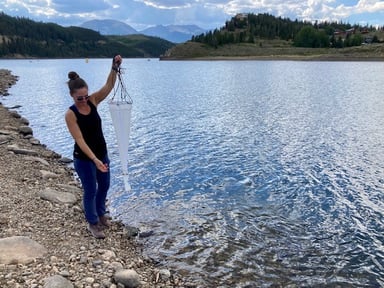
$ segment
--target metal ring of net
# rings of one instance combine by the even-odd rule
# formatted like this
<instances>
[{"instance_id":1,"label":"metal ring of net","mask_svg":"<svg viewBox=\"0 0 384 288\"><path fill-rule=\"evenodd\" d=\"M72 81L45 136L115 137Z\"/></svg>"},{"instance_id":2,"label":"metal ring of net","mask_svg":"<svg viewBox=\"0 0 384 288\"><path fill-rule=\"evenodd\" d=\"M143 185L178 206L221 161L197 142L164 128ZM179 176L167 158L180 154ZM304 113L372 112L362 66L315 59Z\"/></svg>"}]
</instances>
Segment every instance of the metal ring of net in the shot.
<instances>
[{"instance_id":1,"label":"metal ring of net","mask_svg":"<svg viewBox=\"0 0 384 288\"><path fill-rule=\"evenodd\" d=\"M123 76L122 77L123 72L123 68L119 68L117 72L117 77L118 77L117 81L117 85L114 88L113 95L111 99L111 101L114 101L114 99L116 96L120 99L115 100L119 102L124 102L130 104L134 103L128 92L125 84Z\"/></svg>"}]
</instances>

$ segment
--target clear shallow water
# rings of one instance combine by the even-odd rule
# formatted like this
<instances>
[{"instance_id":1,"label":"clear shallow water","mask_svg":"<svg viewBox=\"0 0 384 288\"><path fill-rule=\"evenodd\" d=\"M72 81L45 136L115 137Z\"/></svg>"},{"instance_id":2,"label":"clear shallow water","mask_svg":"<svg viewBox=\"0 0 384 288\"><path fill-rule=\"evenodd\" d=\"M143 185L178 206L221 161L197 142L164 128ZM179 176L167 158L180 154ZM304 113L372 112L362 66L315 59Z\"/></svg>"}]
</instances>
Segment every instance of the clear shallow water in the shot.
<instances>
[{"instance_id":1,"label":"clear shallow water","mask_svg":"<svg viewBox=\"0 0 384 288\"><path fill-rule=\"evenodd\" d=\"M114 216L129 225L139 226L143 231L153 230L155 235L141 240L147 254L199 281L202 287L269 287L274 285L378 287L384 285L383 225L384 133L383 63L367 62L306 62L264 61L168 62L140 60L124 60L126 84L134 101L129 160L129 173L133 194L125 194L121 179L114 134L106 103L100 106L113 164L111 168L115 177L110 192L111 210ZM35 136L49 147L67 157L71 156L73 143L65 127L63 116L71 101L66 88L67 73L73 69L86 79L92 92L105 82L110 60L91 60L87 65L84 60L1 60L1 66L20 76L18 83L10 89L11 96L0 98L5 106L21 104L20 113L30 120Z\"/></svg>"}]
</instances>

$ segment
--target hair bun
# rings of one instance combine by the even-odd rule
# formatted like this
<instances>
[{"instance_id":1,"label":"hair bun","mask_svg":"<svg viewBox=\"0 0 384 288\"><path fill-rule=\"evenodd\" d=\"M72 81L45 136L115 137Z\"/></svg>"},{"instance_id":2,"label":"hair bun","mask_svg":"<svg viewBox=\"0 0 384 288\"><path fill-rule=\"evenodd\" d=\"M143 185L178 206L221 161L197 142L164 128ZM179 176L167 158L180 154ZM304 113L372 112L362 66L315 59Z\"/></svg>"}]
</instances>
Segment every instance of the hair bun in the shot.
<instances>
[{"instance_id":1,"label":"hair bun","mask_svg":"<svg viewBox=\"0 0 384 288\"><path fill-rule=\"evenodd\" d=\"M72 71L68 73L68 78L71 80L75 80L79 78L79 76L76 72Z\"/></svg>"}]
</instances>

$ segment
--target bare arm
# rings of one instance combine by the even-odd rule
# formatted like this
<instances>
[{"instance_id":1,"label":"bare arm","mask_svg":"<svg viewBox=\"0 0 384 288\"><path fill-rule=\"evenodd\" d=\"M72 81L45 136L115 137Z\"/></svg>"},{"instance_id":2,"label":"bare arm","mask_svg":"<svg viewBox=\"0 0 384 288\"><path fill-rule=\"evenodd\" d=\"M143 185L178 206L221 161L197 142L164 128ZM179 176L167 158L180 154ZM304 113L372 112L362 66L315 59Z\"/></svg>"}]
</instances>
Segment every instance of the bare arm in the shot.
<instances>
[{"instance_id":1,"label":"bare arm","mask_svg":"<svg viewBox=\"0 0 384 288\"><path fill-rule=\"evenodd\" d=\"M96 106L106 98L112 90L115 84L117 77L117 71L113 69L111 69L106 82L102 88L96 92L92 93L90 96L90 101ZM113 62L115 66L115 68L120 66L122 59L120 55L118 55L114 57L114 61Z\"/></svg>"},{"instance_id":2,"label":"bare arm","mask_svg":"<svg viewBox=\"0 0 384 288\"><path fill-rule=\"evenodd\" d=\"M97 158L93 152L89 147L85 141L82 134L77 122L76 116L72 110L68 110L65 115L65 118L68 129L75 141L80 148L95 164L98 169L103 172L107 172L108 171L108 167L98 159Z\"/></svg>"}]
</instances>

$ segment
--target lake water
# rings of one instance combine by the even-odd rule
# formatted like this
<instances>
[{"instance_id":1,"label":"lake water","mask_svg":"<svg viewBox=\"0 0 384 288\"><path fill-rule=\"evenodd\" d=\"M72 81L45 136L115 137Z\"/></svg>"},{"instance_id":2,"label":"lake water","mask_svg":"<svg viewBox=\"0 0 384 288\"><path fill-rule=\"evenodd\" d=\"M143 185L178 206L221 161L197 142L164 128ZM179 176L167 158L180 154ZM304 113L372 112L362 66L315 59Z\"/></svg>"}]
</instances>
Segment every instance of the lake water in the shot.
<instances>
[{"instance_id":1,"label":"lake water","mask_svg":"<svg viewBox=\"0 0 384 288\"><path fill-rule=\"evenodd\" d=\"M114 132L106 102L99 107L112 160L113 181L109 196L112 215L126 224L139 227L143 231L154 231L152 236L137 240L143 243L145 253L196 282L202 287L273 287L280 286L301 287L379 287L384 285L384 83L384 62L310 62L276 61L160 61L156 59L124 59L124 80L134 102L133 106L128 168L132 193L125 193L123 184ZM68 71L74 70L87 80L91 92L101 87L109 71L110 59L70 60L0 60L0 67L9 69L21 78L10 90L10 96L0 98L4 106L23 105L18 111L29 120L35 136L50 148L67 157L71 157L73 142L65 127L64 114L71 102L66 85Z\"/></svg>"}]
</instances>

